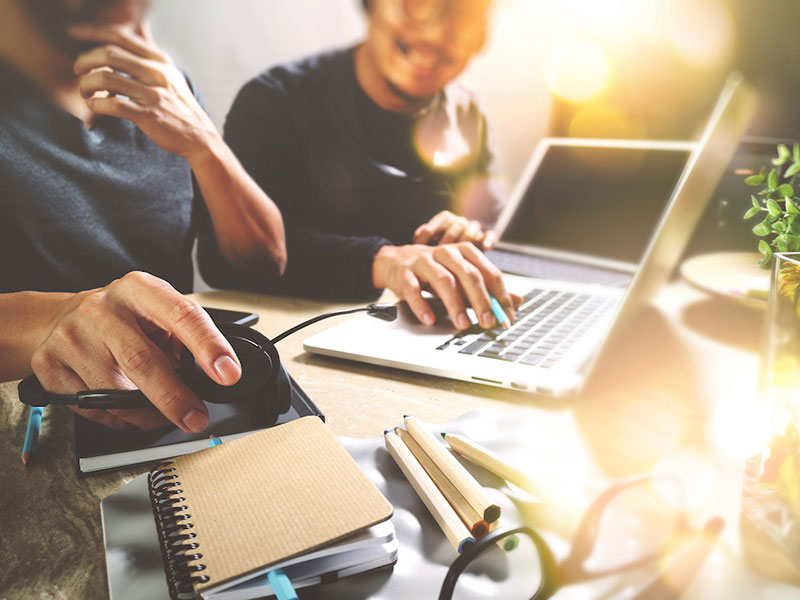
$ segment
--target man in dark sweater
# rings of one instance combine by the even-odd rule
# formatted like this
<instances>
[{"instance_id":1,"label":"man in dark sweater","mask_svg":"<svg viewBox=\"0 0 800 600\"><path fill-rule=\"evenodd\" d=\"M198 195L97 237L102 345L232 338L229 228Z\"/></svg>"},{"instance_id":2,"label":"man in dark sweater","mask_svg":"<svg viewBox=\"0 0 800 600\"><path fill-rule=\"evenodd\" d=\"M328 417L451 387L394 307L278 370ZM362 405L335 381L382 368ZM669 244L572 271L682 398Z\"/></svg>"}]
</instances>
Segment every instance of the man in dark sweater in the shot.
<instances>
[{"instance_id":1,"label":"man in dark sweater","mask_svg":"<svg viewBox=\"0 0 800 600\"><path fill-rule=\"evenodd\" d=\"M209 418L203 403L176 376L170 361L177 343L188 347L211 378L226 386L238 381L242 369L233 350L197 303L181 295L192 288L191 248L198 227L207 234L227 262L266 278L278 278L286 259L282 220L278 209L244 171L199 104L182 73L156 45L140 22L148 0L0 0L0 361L0 382L35 373L45 388L61 394L86 389L139 387L159 410L78 411L113 428L131 424L147 428L162 425L167 418L188 432L205 430Z\"/></svg>"},{"instance_id":2,"label":"man in dark sweater","mask_svg":"<svg viewBox=\"0 0 800 600\"><path fill-rule=\"evenodd\" d=\"M499 272L480 251L492 242L480 223L490 223L497 214L501 198L493 186L486 120L469 94L451 83L484 44L490 0L375 0L364 3L369 19L369 37L356 48L324 54L296 63L273 68L246 84L236 99L226 121L225 139L251 175L280 207L286 222L288 261L281 287L285 292L349 299L367 298L386 286L409 305L421 322L432 325L435 315L420 292L426 287L442 299L453 323L462 330L470 325L465 306L471 304L484 328L497 324L490 307L489 292L493 293L511 316L513 301L505 289ZM249 286L247 275L222 268L209 268L202 272L208 281L219 286Z\"/></svg>"}]
</instances>

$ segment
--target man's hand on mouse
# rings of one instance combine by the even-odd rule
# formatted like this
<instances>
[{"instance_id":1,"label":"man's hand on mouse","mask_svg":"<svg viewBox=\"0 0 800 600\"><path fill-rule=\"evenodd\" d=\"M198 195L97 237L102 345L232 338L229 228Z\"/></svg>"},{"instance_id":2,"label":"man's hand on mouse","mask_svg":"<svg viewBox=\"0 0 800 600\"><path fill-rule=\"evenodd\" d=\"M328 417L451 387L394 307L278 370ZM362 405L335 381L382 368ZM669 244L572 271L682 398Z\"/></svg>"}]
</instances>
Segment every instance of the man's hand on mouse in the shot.
<instances>
[{"instance_id":1,"label":"man's hand on mouse","mask_svg":"<svg viewBox=\"0 0 800 600\"><path fill-rule=\"evenodd\" d=\"M112 428L122 428L128 424L147 429L163 426L170 421L185 431L192 433L203 431L208 426L208 412L202 401L177 377L172 362L179 347L186 346L210 378L221 385L233 385L241 377L241 366L231 346L198 303L182 295L166 282L147 273L132 272L105 287L77 294L66 302L43 342L33 353L31 367L44 388L55 393L69 394L88 389L140 389L157 409L72 410Z\"/></svg>"},{"instance_id":2,"label":"man's hand on mouse","mask_svg":"<svg viewBox=\"0 0 800 600\"><path fill-rule=\"evenodd\" d=\"M378 251L373 263L373 282L376 288L388 288L401 300L406 302L419 321L430 326L435 322L434 312L422 294L422 290L426 288L441 299L453 324L460 330L468 328L471 323L466 311L467 304L471 305L482 327L489 328L497 325L497 320L492 311L489 295L494 295L509 318L513 320L514 306L520 299L509 294L502 279L502 274L471 241L432 247L425 245L385 246Z\"/></svg>"}]
</instances>

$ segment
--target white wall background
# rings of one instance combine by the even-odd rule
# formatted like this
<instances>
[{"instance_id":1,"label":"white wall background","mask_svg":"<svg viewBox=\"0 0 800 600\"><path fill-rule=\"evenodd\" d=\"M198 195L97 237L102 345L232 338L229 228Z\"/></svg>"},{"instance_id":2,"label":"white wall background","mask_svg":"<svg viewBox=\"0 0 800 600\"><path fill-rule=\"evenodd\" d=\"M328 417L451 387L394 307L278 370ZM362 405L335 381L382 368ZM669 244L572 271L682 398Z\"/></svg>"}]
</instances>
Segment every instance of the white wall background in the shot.
<instances>
[{"instance_id":1,"label":"white wall background","mask_svg":"<svg viewBox=\"0 0 800 600\"><path fill-rule=\"evenodd\" d=\"M327 49L355 43L364 33L364 19L359 0L154 0L150 20L154 38L187 70L217 125L221 126L238 89L248 80L269 66ZM513 186L535 144L545 134L550 104L549 95L539 75L543 48L536 31L545 24L531 21L531 7L540 4L535 0L497 0L491 37L483 53L475 59L462 80L476 92L490 119L493 129L502 177Z\"/></svg>"}]
</instances>

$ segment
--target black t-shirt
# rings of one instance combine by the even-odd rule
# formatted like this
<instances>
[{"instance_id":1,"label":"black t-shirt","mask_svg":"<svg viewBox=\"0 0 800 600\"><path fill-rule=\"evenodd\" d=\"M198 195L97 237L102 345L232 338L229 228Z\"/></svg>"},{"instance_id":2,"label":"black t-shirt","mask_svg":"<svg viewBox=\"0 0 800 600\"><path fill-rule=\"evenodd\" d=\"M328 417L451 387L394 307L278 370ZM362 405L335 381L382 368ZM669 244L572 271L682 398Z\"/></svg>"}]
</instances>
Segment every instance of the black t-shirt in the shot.
<instances>
[{"instance_id":1,"label":"black t-shirt","mask_svg":"<svg viewBox=\"0 0 800 600\"><path fill-rule=\"evenodd\" d=\"M89 130L81 121L56 105L40 88L0 60L0 293L27 290L52 291L76 291L103 286L132 270L143 270L165 279L182 292L191 292L193 275L191 252L194 236L193 222L202 203L196 192L188 162L157 147L133 122L99 115Z\"/></svg>"},{"instance_id":2,"label":"black t-shirt","mask_svg":"<svg viewBox=\"0 0 800 600\"><path fill-rule=\"evenodd\" d=\"M245 85L236 98L225 123L225 139L250 174L281 209L286 225L288 260L286 274L275 291L343 299L361 299L375 295L371 272L374 255L383 244L410 244L415 229L443 209L453 209L455 197L471 178L488 176L491 161L485 119L470 95L455 86L447 89L424 110L408 116L382 110L362 90L356 79L352 48L324 54L268 70ZM213 285L224 287L254 287L254 282L219 265L211 268L210 261L200 261L204 277ZM442 149L451 138L466 149L452 167L440 168Z\"/></svg>"}]
</instances>

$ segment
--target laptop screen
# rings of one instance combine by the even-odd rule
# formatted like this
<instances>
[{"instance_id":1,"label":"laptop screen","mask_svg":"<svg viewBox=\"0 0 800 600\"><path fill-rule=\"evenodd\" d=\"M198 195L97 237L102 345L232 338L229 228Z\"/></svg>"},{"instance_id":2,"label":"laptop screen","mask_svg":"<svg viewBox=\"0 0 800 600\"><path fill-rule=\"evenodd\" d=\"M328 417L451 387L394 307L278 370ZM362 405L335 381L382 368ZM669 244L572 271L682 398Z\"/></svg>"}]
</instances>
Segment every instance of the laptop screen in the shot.
<instances>
[{"instance_id":1,"label":"laptop screen","mask_svg":"<svg viewBox=\"0 0 800 600\"><path fill-rule=\"evenodd\" d=\"M637 264L642 257L659 219L683 170L690 152L688 147L679 145L660 147L622 147L582 145L559 145L550 143L502 236L502 242L540 247Z\"/></svg>"}]
</instances>

